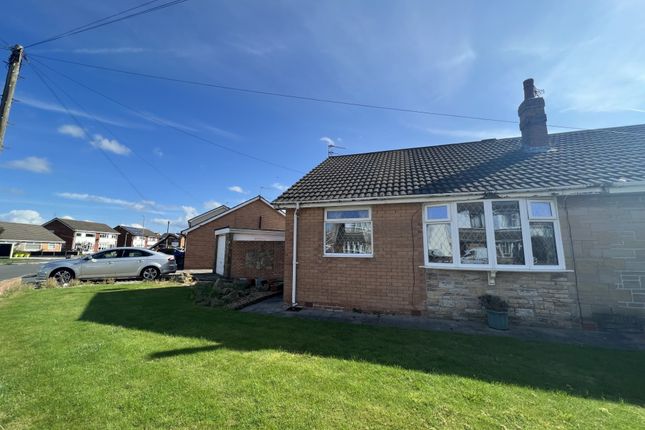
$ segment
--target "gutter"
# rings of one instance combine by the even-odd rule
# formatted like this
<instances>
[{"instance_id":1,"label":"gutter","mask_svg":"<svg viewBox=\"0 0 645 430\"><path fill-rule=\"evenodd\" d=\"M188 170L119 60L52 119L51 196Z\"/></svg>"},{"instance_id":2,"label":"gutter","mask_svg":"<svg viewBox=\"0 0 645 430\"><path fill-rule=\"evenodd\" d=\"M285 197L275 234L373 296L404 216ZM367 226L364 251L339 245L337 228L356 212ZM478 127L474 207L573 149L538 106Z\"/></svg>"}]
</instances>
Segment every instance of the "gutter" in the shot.
<instances>
[{"instance_id":1,"label":"gutter","mask_svg":"<svg viewBox=\"0 0 645 430\"><path fill-rule=\"evenodd\" d=\"M292 260L291 301L291 307L293 308L297 306L296 298L297 276L297 246L298 224L298 212L300 207L300 203L296 201L295 206L293 221L293 237Z\"/></svg>"}]
</instances>

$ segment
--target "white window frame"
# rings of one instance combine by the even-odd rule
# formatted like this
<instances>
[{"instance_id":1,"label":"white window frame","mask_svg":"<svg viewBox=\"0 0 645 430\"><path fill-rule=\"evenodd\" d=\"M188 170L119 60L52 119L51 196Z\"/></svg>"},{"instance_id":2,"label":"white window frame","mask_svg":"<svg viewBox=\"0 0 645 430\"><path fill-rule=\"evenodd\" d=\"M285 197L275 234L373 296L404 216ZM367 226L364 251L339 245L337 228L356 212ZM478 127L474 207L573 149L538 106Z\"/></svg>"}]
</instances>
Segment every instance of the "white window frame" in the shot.
<instances>
[{"instance_id":1,"label":"white window frame","mask_svg":"<svg viewBox=\"0 0 645 430\"><path fill-rule=\"evenodd\" d=\"M326 208L324 212L323 229L322 234L323 238L322 242L323 252L323 257L361 258L372 258L374 254L374 225L372 219L372 212L371 207L359 206L361 207L346 206L341 207L334 207ZM326 252L326 223L360 223L369 222L371 227L370 232L370 239L372 250L369 254L365 253L361 254L357 253L330 253ZM340 218L328 219L327 216L328 212L339 211L359 211L361 210L367 210L369 215L365 218Z\"/></svg>"},{"instance_id":2,"label":"white window frame","mask_svg":"<svg viewBox=\"0 0 645 430\"><path fill-rule=\"evenodd\" d=\"M520 272L535 271L566 271L565 260L557 204L556 200L546 199L510 198L506 199L468 200L454 202L434 203L423 205L423 241L424 265L429 268L458 269L488 271L516 271ZM495 242L495 235L492 205L496 201L518 201L520 211L520 222L523 242L525 265L498 264ZM488 252L488 264L462 264L459 248L457 209L457 203L483 203L486 234L486 244ZM534 265L530 229L530 222L553 222L554 228L558 265ZM430 262L428 257L427 230L429 224L450 223L453 263ZM531 217L530 212L530 202L547 202L551 205L552 217ZM427 219L427 209L434 206L448 206L448 220Z\"/></svg>"}]
</instances>

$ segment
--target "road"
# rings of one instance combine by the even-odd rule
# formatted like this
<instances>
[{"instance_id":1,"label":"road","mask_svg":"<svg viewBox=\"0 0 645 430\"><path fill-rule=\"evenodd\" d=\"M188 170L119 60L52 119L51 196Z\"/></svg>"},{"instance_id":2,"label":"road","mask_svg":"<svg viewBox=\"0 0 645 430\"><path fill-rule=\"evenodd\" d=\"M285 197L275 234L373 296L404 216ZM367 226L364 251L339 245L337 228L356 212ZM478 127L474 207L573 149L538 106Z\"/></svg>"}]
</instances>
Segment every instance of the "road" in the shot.
<instances>
[{"instance_id":1,"label":"road","mask_svg":"<svg viewBox=\"0 0 645 430\"><path fill-rule=\"evenodd\" d=\"M28 275L37 273L41 265L47 262L53 260L41 260L36 263L21 263L5 265L5 264L0 265L0 281L17 277L22 277Z\"/></svg>"}]
</instances>

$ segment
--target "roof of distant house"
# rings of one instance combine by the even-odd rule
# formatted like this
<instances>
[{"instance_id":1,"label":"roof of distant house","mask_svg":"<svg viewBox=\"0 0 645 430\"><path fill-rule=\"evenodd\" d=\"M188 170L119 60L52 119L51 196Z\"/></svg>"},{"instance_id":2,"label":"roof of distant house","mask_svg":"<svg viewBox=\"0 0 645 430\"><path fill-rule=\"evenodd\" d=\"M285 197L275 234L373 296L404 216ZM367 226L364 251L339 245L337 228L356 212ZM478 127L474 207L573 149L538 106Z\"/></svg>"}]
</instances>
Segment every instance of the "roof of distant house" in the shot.
<instances>
[{"instance_id":1,"label":"roof of distant house","mask_svg":"<svg viewBox=\"0 0 645 430\"><path fill-rule=\"evenodd\" d=\"M133 236L158 237L161 235L150 230L145 228L122 225L118 226L114 228L120 228L124 230Z\"/></svg>"},{"instance_id":2,"label":"roof of distant house","mask_svg":"<svg viewBox=\"0 0 645 430\"><path fill-rule=\"evenodd\" d=\"M0 240L15 241L53 242L64 242L63 240L42 226L41 225L18 223L0 221Z\"/></svg>"},{"instance_id":3,"label":"roof of distant house","mask_svg":"<svg viewBox=\"0 0 645 430\"><path fill-rule=\"evenodd\" d=\"M645 125L638 125L550 134L547 150L535 152L523 150L520 137L488 140L329 157L282 194L273 202L278 205L299 202L332 202L385 199L389 198L483 192L505 192L593 186L645 181Z\"/></svg>"},{"instance_id":4,"label":"roof of distant house","mask_svg":"<svg viewBox=\"0 0 645 430\"><path fill-rule=\"evenodd\" d=\"M61 218L55 218L43 224L43 226L47 226L50 223L57 220L71 229L75 231L84 231L104 233L114 233L118 234L118 232L107 225L102 223L87 221L74 220Z\"/></svg>"}]
</instances>

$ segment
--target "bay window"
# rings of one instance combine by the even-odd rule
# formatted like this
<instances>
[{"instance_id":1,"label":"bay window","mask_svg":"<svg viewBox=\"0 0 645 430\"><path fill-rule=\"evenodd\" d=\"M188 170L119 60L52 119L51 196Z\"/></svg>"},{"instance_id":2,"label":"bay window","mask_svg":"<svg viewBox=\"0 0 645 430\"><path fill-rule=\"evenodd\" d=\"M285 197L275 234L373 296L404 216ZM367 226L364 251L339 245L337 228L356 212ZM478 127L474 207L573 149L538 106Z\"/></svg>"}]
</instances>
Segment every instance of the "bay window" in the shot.
<instances>
[{"instance_id":1,"label":"bay window","mask_svg":"<svg viewBox=\"0 0 645 430\"><path fill-rule=\"evenodd\" d=\"M365 257L372 257L372 231L371 210L368 208L355 208L350 207L339 209L325 209L324 237L324 256L330 256Z\"/></svg>"},{"instance_id":2,"label":"bay window","mask_svg":"<svg viewBox=\"0 0 645 430\"><path fill-rule=\"evenodd\" d=\"M509 199L459 202L427 205L424 209L425 264L431 267L456 267L487 270L537 270L564 269L563 253L555 201L545 200Z\"/></svg>"}]
</instances>

